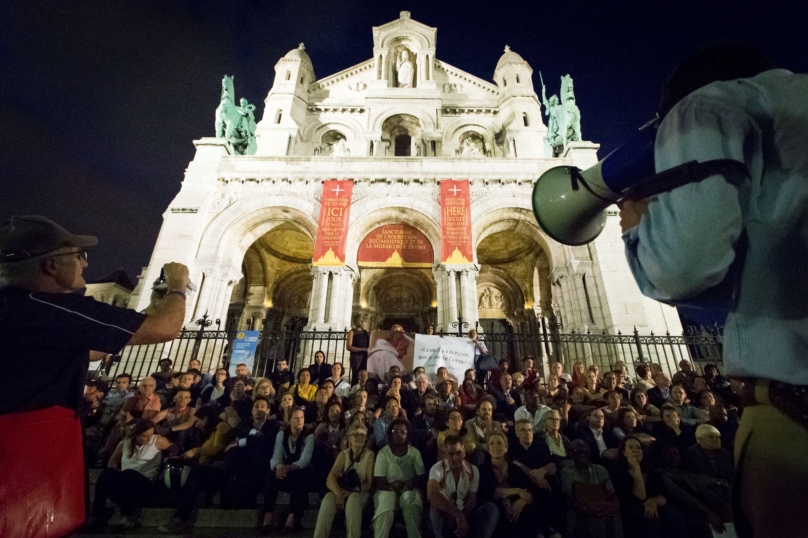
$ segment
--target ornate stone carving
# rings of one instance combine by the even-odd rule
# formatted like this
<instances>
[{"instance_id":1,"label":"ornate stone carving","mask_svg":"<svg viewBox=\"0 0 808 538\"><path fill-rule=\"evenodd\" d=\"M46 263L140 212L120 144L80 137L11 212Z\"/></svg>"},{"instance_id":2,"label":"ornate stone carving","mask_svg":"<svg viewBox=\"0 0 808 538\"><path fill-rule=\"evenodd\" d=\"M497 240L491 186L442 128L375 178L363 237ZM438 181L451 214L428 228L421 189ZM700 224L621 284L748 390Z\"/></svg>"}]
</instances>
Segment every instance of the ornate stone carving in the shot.
<instances>
[{"instance_id":1,"label":"ornate stone carving","mask_svg":"<svg viewBox=\"0 0 808 538\"><path fill-rule=\"evenodd\" d=\"M355 82L357 83L352 83L348 85L348 89L351 91L359 92L363 91L367 89L367 84L363 82Z\"/></svg>"},{"instance_id":2,"label":"ornate stone carving","mask_svg":"<svg viewBox=\"0 0 808 538\"><path fill-rule=\"evenodd\" d=\"M478 308L482 310L504 310L506 306L506 303L502 294L498 289L491 287L485 287L480 293L478 299Z\"/></svg>"},{"instance_id":3,"label":"ornate stone carving","mask_svg":"<svg viewBox=\"0 0 808 538\"><path fill-rule=\"evenodd\" d=\"M414 310L417 305L417 301L412 291L402 287L394 287L383 292L379 299L380 307L389 312L409 312Z\"/></svg>"},{"instance_id":4,"label":"ornate stone carving","mask_svg":"<svg viewBox=\"0 0 808 538\"><path fill-rule=\"evenodd\" d=\"M297 294L292 296L288 301L287 308L291 310L303 310L308 309L310 304L311 293L310 291L303 294Z\"/></svg>"},{"instance_id":5,"label":"ornate stone carving","mask_svg":"<svg viewBox=\"0 0 808 538\"><path fill-rule=\"evenodd\" d=\"M447 83L443 85L443 92L448 94L453 93L463 93L463 87L461 84L453 83Z\"/></svg>"},{"instance_id":6,"label":"ornate stone carving","mask_svg":"<svg viewBox=\"0 0 808 538\"><path fill-rule=\"evenodd\" d=\"M460 146L456 151L456 156L464 156L481 157L486 156L485 145L484 139L478 133L465 133L462 138Z\"/></svg>"}]
</instances>

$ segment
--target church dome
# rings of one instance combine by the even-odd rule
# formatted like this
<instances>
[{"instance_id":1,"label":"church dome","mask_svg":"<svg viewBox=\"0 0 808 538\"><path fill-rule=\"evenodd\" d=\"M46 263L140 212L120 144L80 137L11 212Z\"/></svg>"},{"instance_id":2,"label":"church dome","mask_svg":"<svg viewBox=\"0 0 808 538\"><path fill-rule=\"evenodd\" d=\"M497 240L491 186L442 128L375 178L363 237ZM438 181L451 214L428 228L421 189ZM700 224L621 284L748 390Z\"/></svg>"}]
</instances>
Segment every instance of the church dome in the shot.
<instances>
[{"instance_id":1,"label":"church dome","mask_svg":"<svg viewBox=\"0 0 808 538\"><path fill-rule=\"evenodd\" d=\"M508 64L517 63L525 63L524 59L517 53L510 50L510 47L506 45L504 54L502 55L497 64L496 69L497 70L504 66Z\"/></svg>"},{"instance_id":2,"label":"church dome","mask_svg":"<svg viewBox=\"0 0 808 538\"><path fill-rule=\"evenodd\" d=\"M299 60L303 63L313 66L311 60L308 54L306 53L304 44L300 43L299 47L288 52L284 57L284 59Z\"/></svg>"}]
</instances>

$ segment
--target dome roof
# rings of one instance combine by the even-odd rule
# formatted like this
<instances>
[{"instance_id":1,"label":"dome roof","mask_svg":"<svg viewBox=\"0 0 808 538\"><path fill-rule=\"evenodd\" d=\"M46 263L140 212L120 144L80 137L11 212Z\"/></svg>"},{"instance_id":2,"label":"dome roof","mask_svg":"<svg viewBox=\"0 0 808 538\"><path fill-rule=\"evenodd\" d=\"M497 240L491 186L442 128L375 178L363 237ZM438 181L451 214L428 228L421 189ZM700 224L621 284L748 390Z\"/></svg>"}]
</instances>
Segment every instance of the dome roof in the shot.
<instances>
[{"instance_id":1,"label":"dome roof","mask_svg":"<svg viewBox=\"0 0 808 538\"><path fill-rule=\"evenodd\" d=\"M502 55L497 64L496 69L500 68L507 64L514 63L526 63L522 57L518 54L510 50L510 47L506 45L504 54Z\"/></svg>"},{"instance_id":2,"label":"dome roof","mask_svg":"<svg viewBox=\"0 0 808 538\"><path fill-rule=\"evenodd\" d=\"M299 60L303 63L308 63L311 67L312 63L309 55L305 51L305 47L303 43L300 43L298 48L292 50L287 53L284 57L286 59L294 59Z\"/></svg>"}]
</instances>

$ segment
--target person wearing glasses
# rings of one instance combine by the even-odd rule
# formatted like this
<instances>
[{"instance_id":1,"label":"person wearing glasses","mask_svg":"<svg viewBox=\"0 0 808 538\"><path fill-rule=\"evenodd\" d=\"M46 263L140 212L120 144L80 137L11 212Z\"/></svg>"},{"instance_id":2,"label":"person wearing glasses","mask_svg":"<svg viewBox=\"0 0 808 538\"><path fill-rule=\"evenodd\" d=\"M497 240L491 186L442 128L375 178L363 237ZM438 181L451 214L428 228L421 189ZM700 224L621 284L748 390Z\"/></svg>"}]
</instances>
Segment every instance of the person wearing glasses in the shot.
<instances>
[{"instance_id":1,"label":"person wearing glasses","mask_svg":"<svg viewBox=\"0 0 808 538\"><path fill-rule=\"evenodd\" d=\"M189 268L179 263L168 263L163 268L168 289L153 292L151 305L142 313L110 305L73 293L85 287L84 270L88 265L87 249L98 244L96 237L75 235L43 216L15 216L0 224L0 345L5 366L15 365L27 377L22 384L13 375L0 379L0 390L4 396L0 404L0 473L8 490L18 492L4 507L6 519L35 528L47 527L55 536L68 534L84 521L84 477L80 425L75 414L80 405L89 362L120 351L126 344L148 344L170 341L179 334L185 315L185 291L189 282ZM43 479L31 486L30 469L51 468L48 449L58 445L64 463L54 469L51 479ZM37 437L41 450L19 441L28 437ZM24 534L25 529L5 528L9 535ZM37 427L36 435L26 436L25 427ZM50 424L45 430L36 425L46 421Z\"/></svg>"}]
</instances>

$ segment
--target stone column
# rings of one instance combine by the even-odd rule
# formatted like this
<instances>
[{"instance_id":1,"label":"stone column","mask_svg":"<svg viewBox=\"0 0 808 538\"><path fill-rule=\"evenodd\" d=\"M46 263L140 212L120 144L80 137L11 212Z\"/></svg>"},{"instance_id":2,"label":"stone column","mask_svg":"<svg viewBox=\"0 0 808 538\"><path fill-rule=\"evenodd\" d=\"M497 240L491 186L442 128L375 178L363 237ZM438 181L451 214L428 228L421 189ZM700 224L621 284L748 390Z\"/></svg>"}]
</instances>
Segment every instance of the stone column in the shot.
<instances>
[{"instance_id":1,"label":"stone column","mask_svg":"<svg viewBox=\"0 0 808 538\"><path fill-rule=\"evenodd\" d=\"M468 271L465 269L459 271L461 296L460 298L461 308L460 310L463 318L463 322L469 324L469 331L472 327L471 320L472 316L470 310L470 296Z\"/></svg>"},{"instance_id":2,"label":"stone column","mask_svg":"<svg viewBox=\"0 0 808 538\"><path fill-rule=\"evenodd\" d=\"M516 158L517 156L516 151L515 138L511 137L508 139L510 151L510 157L512 158Z\"/></svg>"},{"instance_id":3,"label":"stone column","mask_svg":"<svg viewBox=\"0 0 808 538\"><path fill-rule=\"evenodd\" d=\"M236 282L230 275L226 275L220 282L217 304L211 313L211 317L215 324L215 319L220 319L222 328L224 327L233 287Z\"/></svg>"},{"instance_id":4,"label":"stone column","mask_svg":"<svg viewBox=\"0 0 808 538\"><path fill-rule=\"evenodd\" d=\"M357 277L356 273L353 270L346 266L344 269L345 273L344 278L344 285L345 289L344 293L345 299L345 307L343 316L345 322L345 326L349 329L353 327L353 306L354 288Z\"/></svg>"},{"instance_id":5,"label":"stone column","mask_svg":"<svg viewBox=\"0 0 808 538\"><path fill-rule=\"evenodd\" d=\"M451 324L457 321L458 317L456 281L455 279L456 271L452 270L446 270L446 284L448 288L448 295L449 303L448 308L449 318L447 321L449 325L443 329L448 332L451 328Z\"/></svg>"},{"instance_id":6,"label":"stone column","mask_svg":"<svg viewBox=\"0 0 808 538\"><path fill-rule=\"evenodd\" d=\"M317 300L319 288L318 285L318 277L319 273L317 267L310 266L310 275L312 279L312 286L309 306L308 325L315 323L317 311Z\"/></svg>"},{"instance_id":7,"label":"stone column","mask_svg":"<svg viewBox=\"0 0 808 538\"><path fill-rule=\"evenodd\" d=\"M215 299L218 290L220 270L219 266L215 265L203 270L204 280L201 288L199 292L199 299L192 314L193 319L189 321L192 322L202 317L207 311L209 315L212 308L212 304Z\"/></svg>"},{"instance_id":8,"label":"stone column","mask_svg":"<svg viewBox=\"0 0 808 538\"><path fill-rule=\"evenodd\" d=\"M344 310L344 280L345 274L342 268L335 268L331 270L332 278L332 283L328 319L328 323L334 330L338 330L344 324L342 319Z\"/></svg>"},{"instance_id":9,"label":"stone column","mask_svg":"<svg viewBox=\"0 0 808 538\"><path fill-rule=\"evenodd\" d=\"M322 268L318 268L317 271L318 285L317 306L314 324L315 323L320 324L324 323L328 288L328 276L330 272L328 269Z\"/></svg>"},{"instance_id":10,"label":"stone column","mask_svg":"<svg viewBox=\"0 0 808 538\"><path fill-rule=\"evenodd\" d=\"M477 287L476 282L479 275L479 268L476 266L467 270L468 276L469 298L469 318L468 322L470 327L475 328L479 319L477 296ZM480 327L477 331L482 332Z\"/></svg>"}]
</instances>

